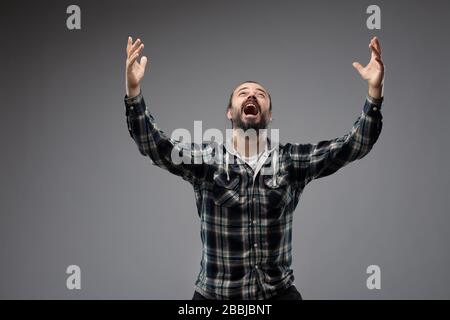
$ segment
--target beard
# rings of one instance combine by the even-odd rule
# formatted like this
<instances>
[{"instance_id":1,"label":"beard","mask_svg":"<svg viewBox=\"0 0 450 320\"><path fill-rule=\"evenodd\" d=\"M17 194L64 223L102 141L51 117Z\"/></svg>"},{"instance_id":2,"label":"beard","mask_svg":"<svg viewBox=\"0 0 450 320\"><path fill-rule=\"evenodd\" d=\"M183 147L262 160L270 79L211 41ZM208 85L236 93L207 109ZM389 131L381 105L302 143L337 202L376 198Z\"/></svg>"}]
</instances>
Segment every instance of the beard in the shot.
<instances>
[{"instance_id":1,"label":"beard","mask_svg":"<svg viewBox=\"0 0 450 320\"><path fill-rule=\"evenodd\" d=\"M260 117L262 118L258 121L243 121L240 114L239 114L232 119L233 128L240 129L244 130L245 131L249 129L259 130L260 129L266 129L268 125L268 121L267 117L263 116Z\"/></svg>"},{"instance_id":2,"label":"beard","mask_svg":"<svg viewBox=\"0 0 450 320\"><path fill-rule=\"evenodd\" d=\"M261 108L256 100L246 100L241 106L238 111L233 116L231 120L234 128L241 129L245 131L249 129L259 130L260 129L266 129L269 123L269 120L267 114L261 112ZM247 103L252 102L256 107L252 108L257 110L252 112L256 112L260 116L257 118L252 118L244 120L243 117L245 117L246 111L245 107Z\"/></svg>"}]
</instances>

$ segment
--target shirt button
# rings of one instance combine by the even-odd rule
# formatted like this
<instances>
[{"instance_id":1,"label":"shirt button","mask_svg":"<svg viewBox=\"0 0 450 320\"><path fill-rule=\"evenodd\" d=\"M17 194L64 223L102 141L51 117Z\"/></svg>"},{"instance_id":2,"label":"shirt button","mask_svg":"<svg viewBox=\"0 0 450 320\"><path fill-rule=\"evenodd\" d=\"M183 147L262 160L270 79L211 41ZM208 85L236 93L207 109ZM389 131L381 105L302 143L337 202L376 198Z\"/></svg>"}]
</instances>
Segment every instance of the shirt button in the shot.
<instances>
[{"instance_id":1,"label":"shirt button","mask_svg":"<svg viewBox=\"0 0 450 320\"><path fill-rule=\"evenodd\" d=\"M252 223L255 224L256 224L256 220L253 220Z\"/></svg>"},{"instance_id":2,"label":"shirt button","mask_svg":"<svg viewBox=\"0 0 450 320\"><path fill-rule=\"evenodd\" d=\"M257 264L254 266L256 270L257 268L258 270L258 265Z\"/></svg>"},{"instance_id":3,"label":"shirt button","mask_svg":"<svg viewBox=\"0 0 450 320\"><path fill-rule=\"evenodd\" d=\"M254 247L257 247L259 245L256 243L254 243Z\"/></svg>"},{"instance_id":4,"label":"shirt button","mask_svg":"<svg viewBox=\"0 0 450 320\"><path fill-rule=\"evenodd\" d=\"M131 105L130 110L133 110L135 108L132 106Z\"/></svg>"},{"instance_id":5,"label":"shirt button","mask_svg":"<svg viewBox=\"0 0 450 320\"><path fill-rule=\"evenodd\" d=\"M373 111L377 111L377 107L373 107Z\"/></svg>"}]
</instances>

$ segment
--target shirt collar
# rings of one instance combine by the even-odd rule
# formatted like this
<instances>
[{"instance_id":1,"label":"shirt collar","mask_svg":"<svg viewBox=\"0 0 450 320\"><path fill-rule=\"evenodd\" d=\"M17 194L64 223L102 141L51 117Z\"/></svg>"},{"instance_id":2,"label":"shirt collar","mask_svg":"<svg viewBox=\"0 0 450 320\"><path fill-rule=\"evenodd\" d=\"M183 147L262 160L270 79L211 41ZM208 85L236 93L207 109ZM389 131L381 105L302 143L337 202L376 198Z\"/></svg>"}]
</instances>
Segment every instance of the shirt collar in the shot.
<instances>
[{"instance_id":1,"label":"shirt collar","mask_svg":"<svg viewBox=\"0 0 450 320\"><path fill-rule=\"evenodd\" d=\"M234 147L233 142L232 144L232 139L231 137L227 137L226 140L224 147L225 147L226 151L227 152L232 155L235 155L239 157L239 154ZM272 142L270 138L268 136L267 138L267 142L265 148L265 149L263 152L268 155L273 152L276 148L277 147L276 145L272 146Z\"/></svg>"}]
</instances>

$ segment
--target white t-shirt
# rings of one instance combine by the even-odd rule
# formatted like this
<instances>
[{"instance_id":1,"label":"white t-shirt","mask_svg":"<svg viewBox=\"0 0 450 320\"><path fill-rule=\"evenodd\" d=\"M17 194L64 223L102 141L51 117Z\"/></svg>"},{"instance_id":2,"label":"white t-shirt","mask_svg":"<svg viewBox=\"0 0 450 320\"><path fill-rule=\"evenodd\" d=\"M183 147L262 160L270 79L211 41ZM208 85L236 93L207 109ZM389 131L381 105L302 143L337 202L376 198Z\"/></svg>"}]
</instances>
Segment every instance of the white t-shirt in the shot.
<instances>
[{"instance_id":1,"label":"white t-shirt","mask_svg":"<svg viewBox=\"0 0 450 320\"><path fill-rule=\"evenodd\" d=\"M244 161L254 170L252 171L256 171L256 169L258 162L259 157L262 155L262 151L260 154L256 154L253 156L248 158L242 157L241 157L243 161Z\"/></svg>"},{"instance_id":2,"label":"white t-shirt","mask_svg":"<svg viewBox=\"0 0 450 320\"><path fill-rule=\"evenodd\" d=\"M265 151L261 151L260 153L250 157L246 158L238 153L235 148L231 146L236 156L246 163L253 169L254 173L253 179L255 180L256 177L259 171L259 169L258 168L262 166L266 159L266 157L262 155L266 154L267 148Z\"/></svg>"}]
</instances>

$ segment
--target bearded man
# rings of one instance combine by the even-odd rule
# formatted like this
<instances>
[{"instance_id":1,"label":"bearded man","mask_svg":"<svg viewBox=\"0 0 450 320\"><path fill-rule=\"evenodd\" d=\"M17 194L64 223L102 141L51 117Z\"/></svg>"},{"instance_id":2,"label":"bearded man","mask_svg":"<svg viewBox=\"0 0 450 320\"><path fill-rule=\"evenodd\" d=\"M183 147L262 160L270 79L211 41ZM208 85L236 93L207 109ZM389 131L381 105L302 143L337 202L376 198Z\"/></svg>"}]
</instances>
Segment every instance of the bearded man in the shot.
<instances>
[{"instance_id":1,"label":"bearded man","mask_svg":"<svg viewBox=\"0 0 450 320\"><path fill-rule=\"evenodd\" d=\"M350 163L367 155L379 137L382 127L381 107L383 100L384 65L381 59L381 48L376 36L370 40L371 59L365 67L354 61L353 66L368 84L368 90L361 113L348 133L341 137L316 143L274 143L267 135L267 128L272 120L272 99L267 89L256 81L247 81L240 84L232 91L226 114L232 125L232 137L218 147L207 143L189 148L186 144L168 137L157 125L154 118L145 104L140 85L147 63L145 55L137 61L145 45L138 38L134 43L130 36L127 43L125 112L129 132L143 156L149 157L154 164L188 181L193 186L198 214L201 221L201 238L203 245L201 267L195 282L195 290L192 299L250 300L303 299L295 285L292 267L292 232L293 212L306 185L311 181L331 174ZM187 161L174 161L173 154L182 154ZM256 134L248 134L249 130Z\"/></svg>"}]
</instances>

